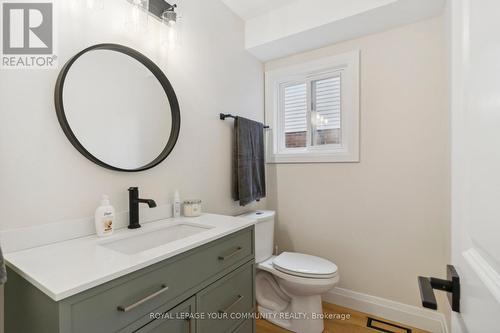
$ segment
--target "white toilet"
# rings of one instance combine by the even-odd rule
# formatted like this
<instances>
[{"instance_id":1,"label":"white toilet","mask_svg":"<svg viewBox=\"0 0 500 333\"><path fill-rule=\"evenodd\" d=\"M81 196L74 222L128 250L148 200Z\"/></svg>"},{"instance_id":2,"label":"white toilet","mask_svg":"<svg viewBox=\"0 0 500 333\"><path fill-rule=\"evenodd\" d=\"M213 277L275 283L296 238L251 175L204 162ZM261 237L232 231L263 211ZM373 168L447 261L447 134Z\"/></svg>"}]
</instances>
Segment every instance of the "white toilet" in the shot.
<instances>
[{"instance_id":1,"label":"white toilet","mask_svg":"<svg viewBox=\"0 0 500 333\"><path fill-rule=\"evenodd\" d=\"M257 266L256 283L256 297L259 311L264 318L277 325L291 331L301 333L322 333L324 328L322 319L315 314L322 314L321 295L334 287L340 281L337 266L333 263L325 259L300 253L284 252L277 256L273 256L274 234L274 221L275 211L259 211L243 215L255 219L259 222L255 226L255 254Z\"/></svg>"}]
</instances>

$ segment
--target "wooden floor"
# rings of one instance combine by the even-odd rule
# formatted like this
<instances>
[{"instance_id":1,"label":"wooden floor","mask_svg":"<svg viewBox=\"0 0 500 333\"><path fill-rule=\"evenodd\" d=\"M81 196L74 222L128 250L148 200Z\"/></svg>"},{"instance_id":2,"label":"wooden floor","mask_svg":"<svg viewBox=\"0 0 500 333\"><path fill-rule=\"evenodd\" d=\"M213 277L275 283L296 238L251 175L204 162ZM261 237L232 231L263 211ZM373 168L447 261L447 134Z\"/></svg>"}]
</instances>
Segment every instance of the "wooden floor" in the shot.
<instances>
[{"instance_id":1,"label":"wooden floor","mask_svg":"<svg viewBox=\"0 0 500 333\"><path fill-rule=\"evenodd\" d=\"M362 333L387 332L404 333L408 332L407 330L390 327L385 327L380 323L374 323L373 325L386 330L377 330L372 328L368 328L367 325L369 315L346 308L326 303L323 304L323 309L325 313L332 314L344 315L345 320L337 319L333 319L325 320L325 328L324 333ZM274 325L267 321L258 318L256 333L289 333L289 331ZM370 317L410 329L412 333L427 333L425 331L409 327L405 325L398 324L378 317L370 316ZM350 315L348 319L348 314Z\"/></svg>"}]
</instances>

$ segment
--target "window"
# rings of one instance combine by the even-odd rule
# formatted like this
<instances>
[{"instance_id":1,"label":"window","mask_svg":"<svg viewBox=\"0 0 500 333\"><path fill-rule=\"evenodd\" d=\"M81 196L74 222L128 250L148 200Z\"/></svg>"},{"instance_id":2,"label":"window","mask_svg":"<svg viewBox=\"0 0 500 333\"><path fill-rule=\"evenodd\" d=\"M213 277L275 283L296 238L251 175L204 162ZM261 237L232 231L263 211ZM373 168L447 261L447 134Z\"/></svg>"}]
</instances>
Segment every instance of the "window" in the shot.
<instances>
[{"instance_id":1,"label":"window","mask_svg":"<svg viewBox=\"0 0 500 333\"><path fill-rule=\"evenodd\" d=\"M359 51L343 54L266 72L266 121L272 129L269 139L268 162L273 163L330 162L359 162Z\"/></svg>"}]
</instances>

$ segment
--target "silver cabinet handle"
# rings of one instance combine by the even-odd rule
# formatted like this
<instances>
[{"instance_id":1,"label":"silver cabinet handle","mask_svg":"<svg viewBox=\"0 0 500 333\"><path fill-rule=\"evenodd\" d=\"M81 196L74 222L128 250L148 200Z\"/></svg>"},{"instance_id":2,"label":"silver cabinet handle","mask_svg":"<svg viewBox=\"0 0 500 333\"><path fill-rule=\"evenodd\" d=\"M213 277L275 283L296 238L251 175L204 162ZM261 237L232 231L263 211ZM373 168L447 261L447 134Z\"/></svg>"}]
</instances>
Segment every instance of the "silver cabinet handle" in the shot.
<instances>
[{"instance_id":1,"label":"silver cabinet handle","mask_svg":"<svg viewBox=\"0 0 500 333\"><path fill-rule=\"evenodd\" d=\"M231 258L232 257L236 255L244 249L241 247L237 247L237 249L235 251L228 255L224 256L219 256L218 259L224 261Z\"/></svg>"},{"instance_id":2,"label":"silver cabinet handle","mask_svg":"<svg viewBox=\"0 0 500 333\"><path fill-rule=\"evenodd\" d=\"M166 285L162 285L160 290L157 291L134 303L127 306L121 306L121 305L117 307L117 310L121 312L127 312L150 300L156 297L165 292L170 288Z\"/></svg>"},{"instance_id":3,"label":"silver cabinet handle","mask_svg":"<svg viewBox=\"0 0 500 333\"><path fill-rule=\"evenodd\" d=\"M219 313L224 314L222 313L227 313L235 306L241 301L243 300L244 296L238 295L238 296L237 300L223 310L219 310Z\"/></svg>"}]
</instances>

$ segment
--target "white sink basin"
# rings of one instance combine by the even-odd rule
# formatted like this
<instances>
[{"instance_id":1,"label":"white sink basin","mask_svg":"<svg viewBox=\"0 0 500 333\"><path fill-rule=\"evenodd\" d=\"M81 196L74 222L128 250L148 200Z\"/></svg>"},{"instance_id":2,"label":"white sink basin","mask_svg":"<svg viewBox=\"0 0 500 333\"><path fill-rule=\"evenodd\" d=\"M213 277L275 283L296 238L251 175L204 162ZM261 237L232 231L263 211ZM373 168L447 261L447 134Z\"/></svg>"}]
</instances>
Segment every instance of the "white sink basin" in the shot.
<instances>
[{"instance_id":1,"label":"white sink basin","mask_svg":"<svg viewBox=\"0 0 500 333\"><path fill-rule=\"evenodd\" d=\"M212 226L192 224L187 224L183 223L141 233L124 238L101 243L100 245L113 250L129 255L134 254L160 246L164 245L171 242L186 238L213 228Z\"/></svg>"}]
</instances>

